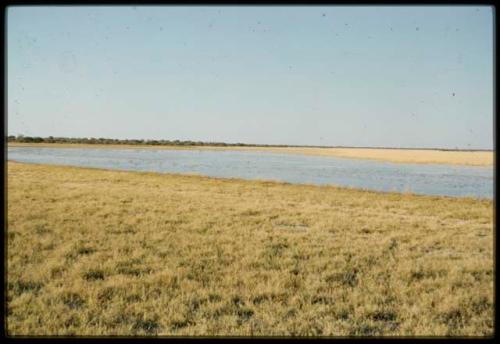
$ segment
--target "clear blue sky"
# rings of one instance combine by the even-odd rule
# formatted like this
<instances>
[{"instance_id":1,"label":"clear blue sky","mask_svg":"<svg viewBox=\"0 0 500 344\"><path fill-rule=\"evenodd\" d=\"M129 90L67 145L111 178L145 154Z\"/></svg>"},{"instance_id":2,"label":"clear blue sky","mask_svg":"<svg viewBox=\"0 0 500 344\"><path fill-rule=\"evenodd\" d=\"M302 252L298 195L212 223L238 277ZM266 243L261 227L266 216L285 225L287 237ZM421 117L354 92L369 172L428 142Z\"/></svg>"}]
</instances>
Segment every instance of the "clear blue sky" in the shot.
<instances>
[{"instance_id":1,"label":"clear blue sky","mask_svg":"<svg viewBox=\"0 0 500 344\"><path fill-rule=\"evenodd\" d=\"M8 7L7 15L8 131L9 135L169 139L280 144L411 147L472 148L493 149L493 7L360 7L318 6L302 7L179 7L161 6L29 7Z\"/></svg>"}]
</instances>

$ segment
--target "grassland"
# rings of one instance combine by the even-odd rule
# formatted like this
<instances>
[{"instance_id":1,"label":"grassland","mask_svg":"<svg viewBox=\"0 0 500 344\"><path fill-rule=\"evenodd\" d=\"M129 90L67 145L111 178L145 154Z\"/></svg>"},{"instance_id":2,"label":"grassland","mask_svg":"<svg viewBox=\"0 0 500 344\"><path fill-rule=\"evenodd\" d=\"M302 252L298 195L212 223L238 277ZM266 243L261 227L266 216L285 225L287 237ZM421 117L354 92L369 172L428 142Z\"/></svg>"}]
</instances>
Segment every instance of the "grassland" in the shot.
<instances>
[{"instance_id":1,"label":"grassland","mask_svg":"<svg viewBox=\"0 0 500 344\"><path fill-rule=\"evenodd\" d=\"M168 149L223 150L255 151L320 156L328 156L344 158L364 159L384 161L399 163L438 164L468 165L473 166L493 166L494 159L494 155L493 151L458 151L403 149L357 148L325 148L303 147L244 147L230 146L226 147L210 146L155 146L149 145L97 144L27 143L11 142L7 145L11 147L50 147L73 148L92 148L137 149Z\"/></svg>"},{"instance_id":2,"label":"grassland","mask_svg":"<svg viewBox=\"0 0 500 344\"><path fill-rule=\"evenodd\" d=\"M10 335L231 335L414 336L488 336L494 333L494 308L493 201L483 200L372 192L345 188L148 173L125 172L8 162L7 255L8 270L7 329Z\"/></svg>"}]
</instances>

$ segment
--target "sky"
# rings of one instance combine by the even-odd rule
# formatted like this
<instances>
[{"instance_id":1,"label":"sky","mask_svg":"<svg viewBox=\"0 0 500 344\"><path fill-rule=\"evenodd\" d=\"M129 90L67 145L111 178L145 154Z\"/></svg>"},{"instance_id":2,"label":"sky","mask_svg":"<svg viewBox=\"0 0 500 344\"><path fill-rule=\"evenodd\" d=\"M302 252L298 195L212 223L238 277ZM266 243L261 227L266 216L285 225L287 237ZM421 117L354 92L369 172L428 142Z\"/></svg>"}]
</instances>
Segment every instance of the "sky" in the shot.
<instances>
[{"instance_id":1,"label":"sky","mask_svg":"<svg viewBox=\"0 0 500 344\"><path fill-rule=\"evenodd\" d=\"M9 6L7 10L7 135L83 137L209 141L235 143L378 147L492 149L494 133L493 74L493 36L494 8L486 6L373 6L259 6Z\"/></svg>"}]
</instances>

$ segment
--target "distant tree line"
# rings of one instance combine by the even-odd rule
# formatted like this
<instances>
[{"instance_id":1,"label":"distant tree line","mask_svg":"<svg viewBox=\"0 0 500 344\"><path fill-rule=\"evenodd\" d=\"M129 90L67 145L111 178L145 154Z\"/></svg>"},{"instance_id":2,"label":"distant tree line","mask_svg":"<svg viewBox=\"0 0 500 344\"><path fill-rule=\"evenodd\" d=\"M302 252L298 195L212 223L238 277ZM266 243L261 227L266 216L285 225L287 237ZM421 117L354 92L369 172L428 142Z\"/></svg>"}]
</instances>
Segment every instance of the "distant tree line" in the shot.
<instances>
[{"instance_id":1,"label":"distant tree line","mask_svg":"<svg viewBox=\"0 0 500 344\"><path fill-rule=\"evenodd\" d=\"M11 134L8 138L8 142L35 143L54 143L77 144L113 144L136 145L157 145L180 146L257 146L280 147L291 147L288 145L261 145L253 144L235 143L213 142L192 141L190 140L185 141L177 140L154 140L132 139L121 139L99 138L79 138L57 137L50 136L48 137L34 137L21 135L15 136Z\"/></svg>"},{"instance_id":2,"label":"distant tree line","mask_svg":"<svg viewBox=\"0 0 500 344\"><path fill-rule=\"evenodd\" d=\"M425 150L456 151L493 151L489 149L461 149L457 148L453 149L439 148L420 148L388 147L363 147L341 146L294 145L274 144L275 145L265 144L228 143L220 142L208 142L185 140L187 141L175 140L155 140L133 139L121 139L99 138L79 138L57 137L50 136L48 137L33 137L21 135L9 135L7 138L9 142L34 143L54 143L77 144L106 144L139 145L170 146L200 146L255 147L298 147L321 148L358 148L383 149Z\"/></svg>"}]
</instances>

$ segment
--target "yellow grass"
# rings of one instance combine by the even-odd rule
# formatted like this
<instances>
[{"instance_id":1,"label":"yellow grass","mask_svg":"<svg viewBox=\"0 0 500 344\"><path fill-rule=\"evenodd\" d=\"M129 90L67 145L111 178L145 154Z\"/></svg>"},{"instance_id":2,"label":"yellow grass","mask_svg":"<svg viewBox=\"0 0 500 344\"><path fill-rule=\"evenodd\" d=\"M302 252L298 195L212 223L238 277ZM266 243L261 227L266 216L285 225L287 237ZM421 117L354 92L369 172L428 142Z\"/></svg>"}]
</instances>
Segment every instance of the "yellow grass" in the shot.
<instances>
[{"instance_id":1,"label":"yellow grass","mask_svg":"<svg viewBox=\"0 0 500 344\"><path fill-rule=\"evenodd\" d=\"M184 149L207 150L229 150L271 152L295 154L321 156L329 156L345 158L366 159L392 162L399 163L442 164L467 165L474 166L493 166L494 159L494 155L493 151L451 151L429 150L387 149L343 148L321 148L299 147L228 147L206 146L159 146L137 145L120 145L84 144L18 143L9 143L8 146L13 147L49 147L80 148L85 147L98 148L159 149Z\"/></svg>"},{"instance_id":2,"label":"yellow grass","mask_svg":"<svg viewBox=\"0 0 500 344\"><path fill-rule=\"evenodd\" d=\"M389 335L427 336L455 335L491 336L493 332L493 204L491 200L421 196L406 194L371 192L345 188L162 174L112 171L8 162L8 218L7 241L8 277L7 330L10 335L266 335L293 335L356 336Z\"/></svg>"}]
</instances>

